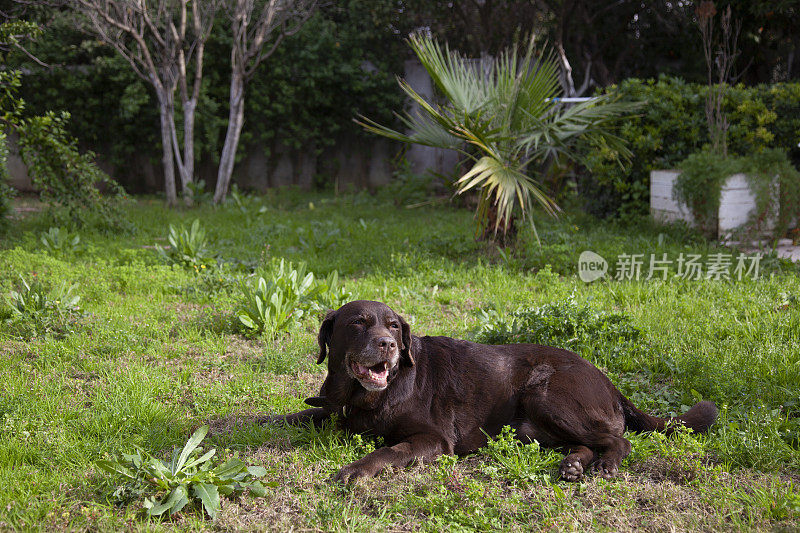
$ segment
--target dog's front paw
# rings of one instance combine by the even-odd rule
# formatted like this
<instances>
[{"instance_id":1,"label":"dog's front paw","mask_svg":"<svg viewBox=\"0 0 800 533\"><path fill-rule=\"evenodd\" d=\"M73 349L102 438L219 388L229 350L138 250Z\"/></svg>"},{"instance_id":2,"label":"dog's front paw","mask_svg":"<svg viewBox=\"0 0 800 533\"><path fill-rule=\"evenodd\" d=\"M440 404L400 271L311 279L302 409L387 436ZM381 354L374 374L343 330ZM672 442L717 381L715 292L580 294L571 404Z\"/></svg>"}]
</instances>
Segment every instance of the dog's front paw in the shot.
<instances>
[{"instance_id":1,"label":"dog's front paw","mask_svg":"<svg viewBox=\"0 0 800 533\"><path fill-rule=\"evenodd\" d=\"M363 459L342 467L334 477L334 481L346 484L353 482L360 478L369 477L374 477L381 470L373 465L371 461L366 461Z\"/></svg>"},{"instance_id":2,"label":"dog's front paw","mask_svg":"<svg viewBox=\"0 0 800 533\"><path fill-rule=\"evenodd\" d=\"M580 480L583 476L584 468L582 463L579 457L572 456L568 456L561 462L559 470L562 479L569 482L575 482Z\"/></svg>"}]
</instances>

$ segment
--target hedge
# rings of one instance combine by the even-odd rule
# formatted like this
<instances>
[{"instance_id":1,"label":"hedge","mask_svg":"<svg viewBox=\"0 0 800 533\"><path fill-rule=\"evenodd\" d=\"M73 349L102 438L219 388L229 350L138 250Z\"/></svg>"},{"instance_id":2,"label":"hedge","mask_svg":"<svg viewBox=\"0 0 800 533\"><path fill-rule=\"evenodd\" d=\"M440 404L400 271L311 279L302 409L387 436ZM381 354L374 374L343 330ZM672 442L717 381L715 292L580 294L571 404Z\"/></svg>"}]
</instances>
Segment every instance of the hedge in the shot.
<instances>
[{"instance_id":1,"label":"hedge","mask_svg":"<svg viewBox=\"0 0 800 533\"><path fill-rule=\"evenodd\" d=\"M614 154L608 151L599 151L590 155L587 167L588 173L581 181L580 190L586 202L587 210L601 216L635 217L646 214L649 209L649 174L651 170L672 168L709 142L708 130L704 113L704 103L707 89L705 85L687 83L678 78L663 76L656 80L629 79L605 89L623 100L646 102L640 114L621 123L616 132L626 140L633 155L630 162L622 167L613 158ZM800 167L800 82L750 87L738 85L726 92L724 104L731 125L728 134L729 152L733 155L748 155L766 148L776 148L786 151L795 167Z\"/></svg>"}]
</instances>

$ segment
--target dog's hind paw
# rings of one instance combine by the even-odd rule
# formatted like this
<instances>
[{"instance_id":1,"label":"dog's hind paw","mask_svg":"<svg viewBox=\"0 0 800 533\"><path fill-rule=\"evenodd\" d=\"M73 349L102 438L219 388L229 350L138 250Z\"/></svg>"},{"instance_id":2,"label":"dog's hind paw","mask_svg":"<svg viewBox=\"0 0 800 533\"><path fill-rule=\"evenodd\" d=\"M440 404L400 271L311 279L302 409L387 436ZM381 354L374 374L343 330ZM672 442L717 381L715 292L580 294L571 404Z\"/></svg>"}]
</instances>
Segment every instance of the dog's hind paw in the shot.
<instances>
[{"instance_id":1,"label":"dog's hind paw","mask_svg":"<svg viewBox=\"0 0 800 533\"><path fill-rule=\"evenodd\" d=\"M595 464L595 469L598 474L603 478L607 480L614 478L618 472L618 465L613 462L601 460Z\"/></svg>"},{"instance_id":2,"label":"dog's hind paw","mask_svg":"<svg viewBox=\"0 0 800 533\"><path fill-rule=\"evenodd\" d=\"M576 457L566 457L561 463L559 470L561 478L566 481L571 482L579 481L583 475L584 469L580 459Z\"/></svg>"}]
</instances>

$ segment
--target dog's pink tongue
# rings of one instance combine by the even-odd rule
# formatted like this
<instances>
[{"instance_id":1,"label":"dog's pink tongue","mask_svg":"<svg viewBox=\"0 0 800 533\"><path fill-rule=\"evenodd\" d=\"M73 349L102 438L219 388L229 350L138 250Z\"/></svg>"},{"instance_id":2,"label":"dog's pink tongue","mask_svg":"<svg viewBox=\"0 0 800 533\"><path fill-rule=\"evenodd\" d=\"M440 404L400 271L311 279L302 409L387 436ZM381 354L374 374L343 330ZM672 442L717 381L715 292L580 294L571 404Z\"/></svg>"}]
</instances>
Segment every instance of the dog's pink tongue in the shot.
<instances>
[{"instance_id":1,"label":"dog's pink tongue","mask_svg":"<svg viewBox=\"0 0 800 533\"><path fill-rule=\"evenodd\" d=\"M368 374L369 372L369 368L362 365L358 363L355 363L356 369L356 373L359 375Z\"/></svg>"}]
</instances>

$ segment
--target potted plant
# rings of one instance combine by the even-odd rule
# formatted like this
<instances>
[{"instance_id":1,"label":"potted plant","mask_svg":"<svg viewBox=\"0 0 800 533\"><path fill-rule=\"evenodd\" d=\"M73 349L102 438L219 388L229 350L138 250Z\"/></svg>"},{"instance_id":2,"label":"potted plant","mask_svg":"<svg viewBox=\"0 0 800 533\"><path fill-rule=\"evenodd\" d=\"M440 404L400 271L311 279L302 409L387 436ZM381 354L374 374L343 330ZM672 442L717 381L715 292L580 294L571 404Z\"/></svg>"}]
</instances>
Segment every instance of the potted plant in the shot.
<instances>
[{"instance_id":1,"label":"potted plant","mask_svg":"<svg viewBox=\"0 0 800 533\"><path fill-rule=\"evenodd\" d=\"M729 155L727 137L730 125L723 104L733 64L738 54L737 47L739 24L732 21L730 5L720 16L719 38L714 40L714 20L716 9L712 1L700 2L696 12L708 71L708 86L705 99L705 113L709 134L709 143L701 150L692 154L679 164L676 170L652 170L650 177L651 214L658 220L665 221L683 220L702 229L709 234L725 239L738 235L755 236L784 233L798 208L800 177L783 150L767 149L742 156Z\"/></svg>"}]
</instances>

